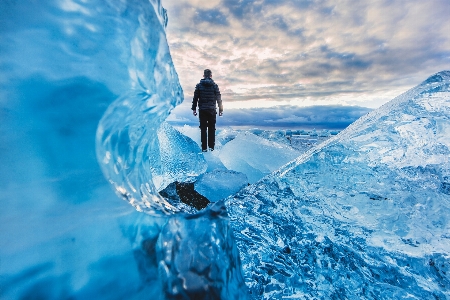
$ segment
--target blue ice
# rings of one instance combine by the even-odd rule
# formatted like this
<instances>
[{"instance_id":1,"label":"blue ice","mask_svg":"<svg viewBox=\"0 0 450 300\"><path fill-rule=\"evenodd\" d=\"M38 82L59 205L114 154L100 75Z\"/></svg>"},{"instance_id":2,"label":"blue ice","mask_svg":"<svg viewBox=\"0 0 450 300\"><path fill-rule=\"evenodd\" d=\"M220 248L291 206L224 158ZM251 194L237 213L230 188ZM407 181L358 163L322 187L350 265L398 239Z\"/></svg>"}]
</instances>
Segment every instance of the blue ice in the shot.
<instances>
[{"instance_id":1,"label":"blue ice","mask_svg":"<svg viewBox=\"0 0 450 300\"><path fill-rule=\"evenodd\" d=\"M450 71L439 72L416 87L360 119L338 135L300 150L302 142L288 144L283 134L272 136L260 132L224 130L219 132L217 153L200 154L196 133L190 128L173 128L164 121L174 107L183 101L182 92L165 37L166 13L159 0L109 1L1 1L0 84L0 183L2 208L0 212L0 298L5 299L144 299L203 299L330 299L445 299L450 297L450 227L449 223L450 195L450 142L449 101ZM181 202L164 198L158 193L174 181L193 183L193 191L204 194L212 200L206 209L198 211ZM228 154L241 148L248 141L253 154L241 153L233 160ZM233 179L212 194L207 194L226 176ZM276 153L277 160L267 160Z\"/></svg>"}]
</instances>

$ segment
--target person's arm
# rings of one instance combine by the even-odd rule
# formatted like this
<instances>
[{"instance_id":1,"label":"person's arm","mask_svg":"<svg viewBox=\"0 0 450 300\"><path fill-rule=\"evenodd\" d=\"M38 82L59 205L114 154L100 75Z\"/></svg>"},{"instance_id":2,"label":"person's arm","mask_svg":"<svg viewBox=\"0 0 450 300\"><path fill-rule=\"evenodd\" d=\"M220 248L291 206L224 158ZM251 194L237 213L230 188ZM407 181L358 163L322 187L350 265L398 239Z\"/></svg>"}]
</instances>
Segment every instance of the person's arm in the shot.
<instances>
[{"instance_id":1,"label":"person's arm","mask_svg":"<svg viewBox=\"0 0 450 300\"><path fill-rule=\"evenodd\" d=\"M194 93L193 101L192 102L192 106L191 108L193 112L193 115L196 116L197 114L196 110L198 101L199 99L199 92L198 85L196 85Z\"/></svg>"},{"instance_id":2,"label":"person's arm","mask_svg":"<svg viewBox=\"0 0 450 300\"><path fill-rule=\"evenodd\" d=\"M219 88L217 84L215 86L215 94L217 103L219 107L219 116L222 116L223 114L223 108L221 96Z\"/></svg>"}]
</instances>

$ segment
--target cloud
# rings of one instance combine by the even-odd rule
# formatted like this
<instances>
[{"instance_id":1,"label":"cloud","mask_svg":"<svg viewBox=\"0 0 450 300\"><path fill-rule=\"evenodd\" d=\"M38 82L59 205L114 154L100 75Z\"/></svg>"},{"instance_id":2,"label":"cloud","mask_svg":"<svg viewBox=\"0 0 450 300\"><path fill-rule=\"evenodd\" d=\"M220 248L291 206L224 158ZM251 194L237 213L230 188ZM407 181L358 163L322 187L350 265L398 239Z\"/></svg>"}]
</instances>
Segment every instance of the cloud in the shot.
<instances>
[{"instance_id":1,"label":"cloud","mask_svg":"<svg viewBox=\"0 0 450 300\"><path fill-rule=\"evenodd\" d=\"M307 107L287 106L278 106L266 108L240 109L225 109L223 117L217 117L217 127L225 127L229 126L236 127L280 128L312 129L313 128L320 129L324 128L329 129L343 129L363 115L371 111L371 109L363 107L353 106L327 105L329 106L311 106ZM198 118L193 116L189 106L185 105L184 107L176 109L169 117L167 121L174 125L180 126L185 125L198 126Z\"/></svg>"},{"instance_id":2,"label":"cloud","mask_svg":"<svg viewBox=\"0 0 450 300\"><path fill-rule=\"evenodd\" d=\"M227 26L225 25L229 25L227 18L219 9L214 9L206 10L200 9L195 12L194 22L197 23L207 22L213 24Z\"/></svg>"},{"instance_id":3,"label":"cloud","mask_svg":"<svg viewBox=\"0 0 450 300\"><path fill-rule=\"evenodd\" d=\"M447 0L413 0L405 2L379 0L358 2L347 0L295 1L287 0L223 0L209 1L167 0L163 3L168 10L169 20L167 34L173 60L186 96L190 97L195 85L201 77L204 68L213 69L214 78L223 91L227 91L227 101L251 101L255 99L262 99L281 102L296 99L301 100L307 98L318 103L334 101L345 105L378 106L419 83L435 72L450 68L450 7Z\"/></svg>"}]
</instances>

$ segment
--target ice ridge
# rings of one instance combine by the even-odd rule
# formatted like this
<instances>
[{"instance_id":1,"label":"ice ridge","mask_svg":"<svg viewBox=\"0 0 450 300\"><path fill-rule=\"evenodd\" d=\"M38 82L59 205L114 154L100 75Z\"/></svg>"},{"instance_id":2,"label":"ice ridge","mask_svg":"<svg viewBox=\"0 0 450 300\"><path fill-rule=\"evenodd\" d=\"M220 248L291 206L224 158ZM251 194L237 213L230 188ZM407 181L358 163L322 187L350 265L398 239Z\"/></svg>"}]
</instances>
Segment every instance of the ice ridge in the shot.
<instances>
[{"instance_id":1,"label":"ice ridge","mask_svg":"<svg viewBox=\"0 0 450 300\"><path fill-rule=\"evenodd\" d=\"M362 299L381 299L404 298L425 299L450 297L450 239L448 233L450 229L449 161L450 157L450 79L448 70L435 74L418 86L397 97L385 105L361 118L339 134L309 151L271 175L227 199L226 203L242 260L245 279L255 299L278 299L293 297L305 299L355 298Z\"/></svg>"}]
</instances>

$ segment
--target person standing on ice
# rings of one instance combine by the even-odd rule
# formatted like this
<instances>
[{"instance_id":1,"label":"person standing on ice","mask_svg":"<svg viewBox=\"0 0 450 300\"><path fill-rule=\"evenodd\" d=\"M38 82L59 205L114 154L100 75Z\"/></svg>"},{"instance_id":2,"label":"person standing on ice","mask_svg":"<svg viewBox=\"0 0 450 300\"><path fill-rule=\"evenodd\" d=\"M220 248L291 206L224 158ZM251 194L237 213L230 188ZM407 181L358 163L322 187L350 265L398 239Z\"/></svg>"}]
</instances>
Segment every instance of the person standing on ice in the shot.
<instances>
[{"instance_id":1,"label":"person standing on ice","mask_svg":"<svg viewBox=\"0 0 450 300\"><path fill-rule=\"evenodd\" d=\"M197 117L197 113L196 109L198 104L199 112L199 116L201 135L201 146L203 152L207 152L208 146L211 152L214 150L215 140L216 108L216 102L219 107L219 116L222 116L223 110L221 96L218 85L213 81L211 70L205 68L203 77L195 88L192 106L193 115Z\"/></svg>"}]
</instances>

